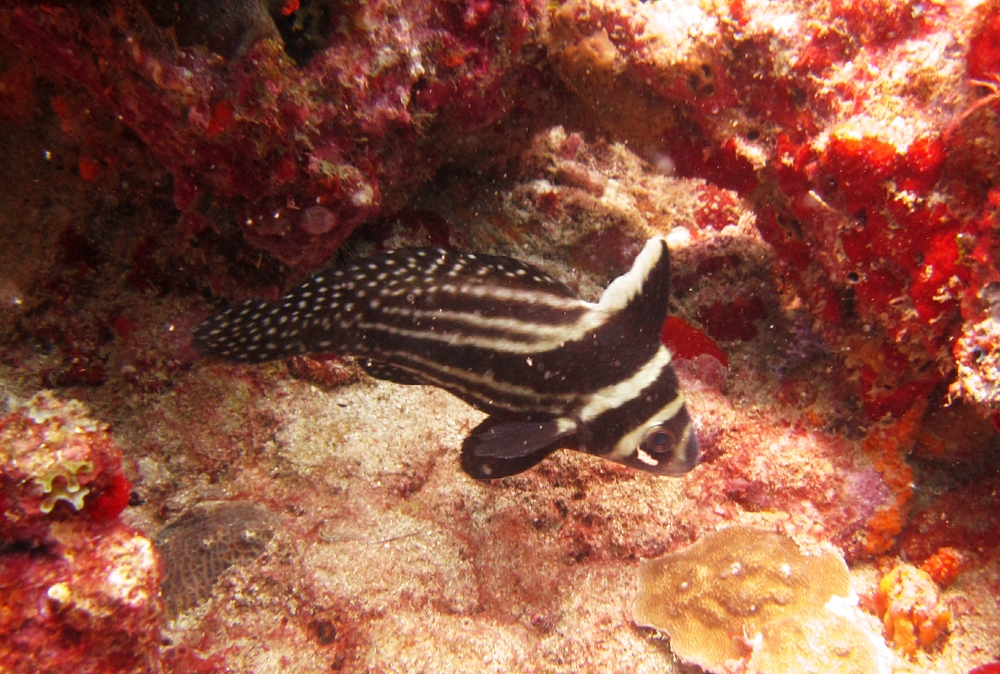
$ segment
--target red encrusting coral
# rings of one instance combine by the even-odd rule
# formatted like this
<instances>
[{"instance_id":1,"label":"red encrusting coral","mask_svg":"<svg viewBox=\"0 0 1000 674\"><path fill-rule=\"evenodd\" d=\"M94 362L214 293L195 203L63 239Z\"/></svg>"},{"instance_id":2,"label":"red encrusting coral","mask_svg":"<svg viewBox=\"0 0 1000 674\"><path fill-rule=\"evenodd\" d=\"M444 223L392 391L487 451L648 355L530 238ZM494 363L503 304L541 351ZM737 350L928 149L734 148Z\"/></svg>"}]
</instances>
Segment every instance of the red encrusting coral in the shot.
<instances>
[{"instance_id":1,"label":"red encrusting coral","mask_svg":"<svg viewBox=\"0 0 1000 674\"><path fill-rule=\"evenodd\" d=\"M0 557L0 634L0 659L6 672L21 674L40 671L87 672L98 674L156 672L160 660L162 612L159 599L159 569L150 539L116 521L96 522L80 519L54 523L44 547L27 550L7 550Z\"/></svg>"},{"instance_id":2,"label":"red encrusting coral","mask_svg":"<svg viewBox=\"0 0 1000 674\"><path fill-rule=\"evenodd\" d=\"M894 495L892 503L876 511L867 522L864 549L867 554L874 555L886 552L896 543L896 538L905 524L913 491L913 471L905 461L915 442L925 405L919 405L904 413L901 418L881 427L874 428L862 442L862 448L869 456Z\"/></svg>"},{"instance_id":3,"label":"red encrusting coral","mask_svg":"<svg viewBox=\"0 0 1000 674\"><path fill-rule=\"evenodd\" d=\"M929 505L913 513L899 535L900 551L915 563L925 563L943 550L955 551L944 553L949 556L961 556L963 561L959 568L973 567L995 556L1000 548L1000 524L996 517L1000 503L1000 480L994 477L971 484L959 486L940 495ZM937 567L943 561L929 563Z\"/></svg>"},{"instance_id":4,"label":"red encrusting coral","mask_svg":"<svg viewBox=\"0 0 1000 674\"><path fill-rule=\"evenodd\" d=\"M1000 11L996 11L986 17L976 32L969 41L966 72L970 80L986 83L997 84L997 79L1000 75Z\"/></svg>"},{"instance_id":5,"label":"red encrusting coral","mask_svg":"<svg viewBox=\"0 0 1000 674\"><path fill-rule=\"evenodd\" d=\"M926 559L919 568L929 575L939 587L945 588L952 584L961 571L964 563L963 556L956 549L949 547L941 547L937 552Z\"/></svg>"},{"instance_id":6,"label":"red encrusting coral","mask_svg":"<svg viewBox=\"0 0 1000 674\"><path fill-rule=\"evenodd\" d=\"M39 8L29 3L15 3L1 12L8 36L50 70L48 74L80 85L138 135L173 174L176 206L196 230L204 228L204 199L215 199L231 207L247 239L288 263L309 266L325 259L356 226L384 210L395 211L446 159L453 138L483 129L509 113L509 92L530 69L532 37L540 23L541 9L529 0L512 3L481 2L440 11L432 4L387 1L338 6L336 24L366 26L365 30L336 30L330 44L306 62L295 64L274 40L259 41L246 56L225 63L199 50L178 51L138 4L124 3L105 10L74 5ZM56 110L67 126L75 124L88 105L78 99L57 98ZM80 158L80 174L87 180L97 180L103 171L101 156ZM330 223L319 230L306 214L316 207L324 209ZM98 147L110 161L114 150Z\"/></svg>"},{"instance_id":7,"label":"red encrusting coral","mask_svg":"<svg viewBox=\"0 0 1000 674\"><path fill-rule=\"evenodd\" d=\"M991 662L993 663L988 663L975 668L967 673L969 674L1000 674L1000 662Z\"/></svg>"},{"instance_id":8,"label":"red encrusting coral","mask_svg":"<svg viewBox=\"0 0 1000 674\"><path fill-rule=\"evenodd\" d=\"M754 322L766 318L768 312L761 298L750 296L738 296L727 302L718 302L703 309L698 315L698 320L705 328L706 332L714 338L723 341L748 341L757 337L758 331Z\"/></svg>"}]
</instances>

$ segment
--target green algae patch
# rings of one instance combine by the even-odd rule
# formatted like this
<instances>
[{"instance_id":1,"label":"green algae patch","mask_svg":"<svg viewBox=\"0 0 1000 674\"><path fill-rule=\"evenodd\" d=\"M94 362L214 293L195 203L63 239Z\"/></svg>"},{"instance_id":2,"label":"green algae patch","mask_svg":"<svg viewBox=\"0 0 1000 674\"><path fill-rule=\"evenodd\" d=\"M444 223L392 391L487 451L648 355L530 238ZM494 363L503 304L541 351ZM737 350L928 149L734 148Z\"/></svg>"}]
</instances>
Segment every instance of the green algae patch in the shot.
<instances>
[{"instance_id":1,"label":"green algae patch","mask_svg":"<svg viewBox=\"0 0 1000 674\"><path fill-rule=\"evenodd\" d=\"M833 595L848 596L849 578L847 566L839 555L828 553L811 556L803 555L795 543L784 535L742 526L735 526L708 535L687 549L645 562L640 567L639 590L634 609L634 621L638 626L654 628L670 635L672 651L681 658L711 671L722 671L728 661L741 660L750 655L752 643L768 624L815 609L821 609Z\"/></svg>"}]
</instances>

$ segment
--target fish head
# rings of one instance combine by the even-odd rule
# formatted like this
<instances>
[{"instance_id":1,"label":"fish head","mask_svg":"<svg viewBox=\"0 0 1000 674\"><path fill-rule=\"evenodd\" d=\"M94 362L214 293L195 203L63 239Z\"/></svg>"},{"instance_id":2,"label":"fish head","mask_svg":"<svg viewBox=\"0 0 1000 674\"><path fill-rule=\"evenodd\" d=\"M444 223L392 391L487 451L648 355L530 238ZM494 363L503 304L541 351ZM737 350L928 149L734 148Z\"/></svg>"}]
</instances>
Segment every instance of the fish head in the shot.
<instances>
[{"instance_id":1,"label":"fish head","mask_svg":"<svg viewBox=\"0 0 1000 674\"><path fill-rule=\"evenodd\" d=\"M632 444L637 439L638 443L631 446L619 447L613 460L633 468L654 474L676 476L685 474L691 470L699 463L700 455L699 444L689 415L682 401L679 406L672 404L664 408L659 415L647 421L627 434L626 438L632 438Z\"/></svg>"}]
</instances>

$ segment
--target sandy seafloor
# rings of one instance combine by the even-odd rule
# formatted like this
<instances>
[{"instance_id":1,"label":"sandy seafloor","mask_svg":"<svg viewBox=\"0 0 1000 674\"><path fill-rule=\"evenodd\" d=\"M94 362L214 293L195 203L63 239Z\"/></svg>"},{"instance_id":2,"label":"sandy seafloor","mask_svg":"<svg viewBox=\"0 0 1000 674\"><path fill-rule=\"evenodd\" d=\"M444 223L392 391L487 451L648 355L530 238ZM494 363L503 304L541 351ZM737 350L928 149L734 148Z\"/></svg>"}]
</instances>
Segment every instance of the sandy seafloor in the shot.
<instances>
[{"instance_id":1,"label":"sandy seafloor","mask_svg":"<svg viewBox=\"0 0 1000 674\"><path fill-rule=\"evenodd\" d=\"M851 411L844 411L829 354L797 366L810 388L809 404L777 395L782 383L777 366L787 358L790 316L769 273L768 248L757 238L741 205L727 228L691 237L690 210L703 183L666 177L630 156L625 148L598 143L609 185L599 207L620 214L633 252L651 232L670 236L679 274L690 273L707 251L743 253L751 263L700 287L701 301L752 287L769 307L770 319L757 321L758 338L722 344L732 359L727 373L711 362L677 364L706 452L706 464L679 478L656 477L569 452L558 452L534 470L494 483L478 483L460 472L457 449L483 415L440 389L396 385L364 377L335 388L294 376L285 363L245 367L196 358L185 337L210 310L202 288L175 267L173 287L144 291L124 281L145 231L169 231L169 191L153 179L105 193L80 179L51 119L44 115L0 138L0 336L0 399L25 399L44 388L88 404L94 417L110 424L137 498L121 517L151 538L193 504L209 500L248 499L274 512L281 525L262 556L222 574L209 601L165 624L165 644L185 644L236 672L695 672L672 657L667 639L631 621L639 563L736 521L782 530L808 545L864 528L838 471L864 464ZM457 246L551 262L549 269L591 298L624 267L616 260L600 260L588 273L572 269L562 230L519 221L514 195L531 188L530 180L479 184L470 178L460 199L439 183L427 192L420 206L437 209L452 221ZM940 597L953 616L943 640L910 658L889 649L892 672L965 672L1000 655L1000 559L977 559ZM107 372L99 384L86 386L54 376L59 349L45 344L38 326L83 325L124 314L137 326L127 338L111 336L97 350ZM917 473L917 501L933 496L921 490L955 485L957 470L921 465ZM872 594L882 574L877 559L851 562L852 586L858 595ZM733 479L757 481L775 497L752 502L734 497ZM93 251L84 270L63 233L69 226ZM883 636L878 618L863 612L858 621L879 641ZM660 201L637 211L634 196L640 192ZM67 275L86 289L64 290ZM363 231L352 250L366 250ZM889 551L882 566L900 561ZM420 233L397 240L420 242Z\"/></svg>"}]
</instances>

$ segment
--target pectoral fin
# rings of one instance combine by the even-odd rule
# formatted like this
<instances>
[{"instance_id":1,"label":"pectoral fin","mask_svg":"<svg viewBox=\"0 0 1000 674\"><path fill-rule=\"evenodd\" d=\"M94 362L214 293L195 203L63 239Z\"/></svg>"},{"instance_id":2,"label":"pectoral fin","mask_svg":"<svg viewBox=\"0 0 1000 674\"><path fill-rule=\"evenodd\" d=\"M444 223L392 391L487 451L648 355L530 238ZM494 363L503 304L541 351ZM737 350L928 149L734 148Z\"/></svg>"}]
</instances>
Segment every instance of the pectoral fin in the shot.
<instances>
[{"instance_id":1,"label":"pectoral fin","mask_svg":"<svg viewBox=\"0 0 1000 674\"><path fill-rule=\"evenodd\" d=\"M478 426L463 443L462 458L462 469L475 479L493 479L517 474L534 466L562 445L562 441L572 434L574 426L559 419L541 422L522 421L510 422L490 418Z\"/></svg>"},{"instance_id":2,"label":"pectoral fin","mask_svg":"<svg viewBox=\"0 0 1000 674\"><path fill-rule=\"evenodd\" d=\"M477 457L493 457L503 459L512 459L528 456L556 442L571 433L571 429L565 428L559 419L542 422L502 422L481 431L482 425L473 431L471 438L478 441L473 450Z\"/></svg>"}]
</instances>

